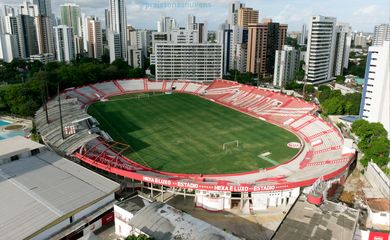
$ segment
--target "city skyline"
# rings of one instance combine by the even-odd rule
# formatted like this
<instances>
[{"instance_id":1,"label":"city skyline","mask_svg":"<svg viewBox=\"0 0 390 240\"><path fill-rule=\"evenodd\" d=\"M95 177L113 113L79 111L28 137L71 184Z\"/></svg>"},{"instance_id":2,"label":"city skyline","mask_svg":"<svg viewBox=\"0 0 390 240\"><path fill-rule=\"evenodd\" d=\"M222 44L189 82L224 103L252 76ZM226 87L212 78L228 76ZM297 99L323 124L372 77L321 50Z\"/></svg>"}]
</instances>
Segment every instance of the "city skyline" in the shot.
<instances>
[{"instance_id":1,"label":"city skyline","mask_svg":"<svg viewBox=\"0 0 390 240\"><path fill-rule=\"evenodd\" d=\"M311 15L321 15L337 17L340 22L346 22L351 24L353 31L373 32L374 25L387 22L389 21L390 5L386 0L378 0L369 2L360 0L356 1L340 2L335 0L331 0L324 2L314 2L306 0L302 1L297 0L289 1L284 0L276 1L262 1L248 0L243 2L246 6L259 10L260 20L264 18L271 18L277 22L289 24L289 31L300 31L302 24L307 24ZM217 30L220 25L224 22L227 16L228 6L232 1L219 0L215 1L202 0L186 2L188 5L180 7L176 6L170 7L168 5L181 4L185 1L162 1L126 0L127 16L127 24L139 29L143 28L152 29L156 29L156 21L163 16L170 16L176 18L179 26L185 26L187 15L192 14L196 16L201 21L207 21L210 30ZM80 5L81 11L87 15L94 15L104 20L104 10L109 8L109 0L75 0L71 1L65 0L53 0L51 4L53 13L60 18L59 9L60 5L66 3L74 3ZM4 5L19 6L23 1L0 0L0 4ZM389 9L389 11L383 11L383 9Z\"/></svg>"}]
</instances>

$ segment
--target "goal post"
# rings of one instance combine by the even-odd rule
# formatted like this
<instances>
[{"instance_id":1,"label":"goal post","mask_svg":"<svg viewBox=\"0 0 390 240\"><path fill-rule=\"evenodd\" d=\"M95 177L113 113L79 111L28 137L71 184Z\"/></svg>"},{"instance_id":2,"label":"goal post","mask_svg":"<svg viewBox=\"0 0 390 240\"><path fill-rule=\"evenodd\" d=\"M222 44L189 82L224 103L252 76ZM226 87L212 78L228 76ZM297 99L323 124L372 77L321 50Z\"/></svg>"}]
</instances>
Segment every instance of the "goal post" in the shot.
<instances>
[{"instance_id":1,"label":"goal post","mask_svg":"<svg viewBox=\"0 0 390 240\"><path fill-rule=\"evenodd\" d=\"M226 142L222 144L222 147L224 151L228 150L228 149L236 147L237 149L239 146L239 140L234 140L232 141Z\"/></svg>"}]
</instances>

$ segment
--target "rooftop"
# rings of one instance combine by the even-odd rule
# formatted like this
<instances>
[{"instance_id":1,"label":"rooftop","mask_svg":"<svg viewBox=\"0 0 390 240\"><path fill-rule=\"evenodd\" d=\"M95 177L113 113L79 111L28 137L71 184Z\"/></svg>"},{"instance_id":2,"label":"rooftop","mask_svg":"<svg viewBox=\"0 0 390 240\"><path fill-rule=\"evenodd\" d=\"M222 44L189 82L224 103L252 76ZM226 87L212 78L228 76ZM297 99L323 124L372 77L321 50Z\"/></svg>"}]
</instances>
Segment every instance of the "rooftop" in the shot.
<instances>
[{"instance_id":1,"label":"rooftop","mask_svg":"<svg viewBox=\"0 0 390 240\"><path fill-rule=\"evenodd\" d=\"M281 224L275 234L273 239L277 240L292 239L300 240L301 239L324 239L335 240L352 239L354 235L358 219L359 213L357 210L338 204L326 200L320 207L307 203L305 195L301 195Z\"/></svg>"},{"instance_id":2,"label":"rooftop","mask_svg":"<svg viewBox=\"0 0 390 240\"><path fill-rule=\"evenodd\" d=\"M174 239L183 239L194 240L198 239L207 240L223 240L227 239L238 240L238 238L226 232L192 216L161 202L153 202L146 205L136 212L133 218L130 219L129 224L133 226L157 240ZM129 207L131 212L142 205L136 204L126 205Z\"/></svg>"},{"instance_id":3,"label":"rooftop","mask_svg":"<svg viewBox=\"0 0 390 240\"><path fill-rule=\"evenodd\" d=\"M55 222L69 217L91 205L97 200L102 198L111 194L119 188L118 184L95 173L71 161L61 157L50 151L44 151L36 155L23 159L4 164L0 166L0 214L0 237L6 239L24 239L35 235L42 229ZM31 146L35 147L40 145L27 140L30 144L23 140L13 138L14 143L21 147ZM3 143L10 140L1 141L1 149L3 149Z\"/></svg>"},{"instance_id":4,"label":"rooftop","mask_svg":"<svg viewBox=\"0 0 390 240\"><path fill-rule=\"evenodd\" d=\"M367 199L367 203L371 209L372 211L377 212L390 212L390 200L386 198L374 198L372 199Z\"/></svg>"},{"instance_id":5,"label":"rooftop","mask_svg":"<svg viewBox=\"0 0 390 240\"><path fill-rule=\"evenodd\" d=\"M122 201L118 203L115 204L125 210L126 210L134 215L135 214L148 204L150 204L151 201L143 198L138 195L136 195L134 196L129 198Z\"/></svg>"},{"instance_id":6,"label":"rooftop","mask_svg":"<svg viewBox=\"0 0 390 240\"><path fill-rule=\"evenodd\" d=\"M0 159L4 158L8 158L14 155L15 155L28 151L45 147L45 146L36 142L32 141L29 140L21 136L14 136L16 137L9 138L1 141L0 144L1 145L0 152Z\"/></svg>"}]
</instances>

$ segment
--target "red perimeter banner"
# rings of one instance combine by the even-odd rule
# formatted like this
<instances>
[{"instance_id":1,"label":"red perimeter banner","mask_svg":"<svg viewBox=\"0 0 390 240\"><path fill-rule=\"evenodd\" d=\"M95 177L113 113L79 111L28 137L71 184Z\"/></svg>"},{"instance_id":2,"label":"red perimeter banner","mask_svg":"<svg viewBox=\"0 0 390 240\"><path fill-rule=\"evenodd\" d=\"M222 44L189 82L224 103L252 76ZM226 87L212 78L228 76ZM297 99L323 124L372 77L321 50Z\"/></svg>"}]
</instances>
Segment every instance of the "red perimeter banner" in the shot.
<instances>
[{"instance_id":1,"label":"red perimeter banner","mask_svg":"<svg viewBox=\"0 0 390 240\"><path fill-rule=\"evenodd\" d=\"M255 186L247 184L234 185L227 183L219 183L217 184L212 182L208 183L204 182L200 183L189 182L184 179L182 180L155 177L133 172L126 170L120 169L103 164L93 160L78 153L75 153L76 157L85 162L91 165L114 174L140 181L171 187L212 191L237 192L264 192L280 190L290 189L298 187L303 187L308 186L314 183L318 178L309 179L302 181L296 182L292 182L280 184L268 185L259 185ZM326 180L333 178L341 174L348 168L349 164L346 164L341 168L327 175L323 176L323 179Z\"/></svg>"}]
</instances>

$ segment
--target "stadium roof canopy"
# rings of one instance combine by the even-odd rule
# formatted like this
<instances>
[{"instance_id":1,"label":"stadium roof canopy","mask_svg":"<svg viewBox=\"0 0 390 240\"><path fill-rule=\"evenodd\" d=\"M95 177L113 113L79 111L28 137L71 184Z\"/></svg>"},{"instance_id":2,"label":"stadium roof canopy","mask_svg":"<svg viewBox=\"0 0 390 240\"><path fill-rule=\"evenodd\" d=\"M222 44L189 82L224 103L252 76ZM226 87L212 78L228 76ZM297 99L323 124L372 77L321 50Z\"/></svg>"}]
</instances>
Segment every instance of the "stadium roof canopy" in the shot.
<instances>
[{"instance_id":1,"label":"stadium roof canopy","mask_svg":"<svg viewBox=\"0 0 390 240\"><path fill-rule=\"evenodd\" d=\"M44 141L60 151L70 154L91 140L97 138L97 134L89 133L89 128L81 123L80 122L90 118L86 111L80 111L81 107L76 98L71 98L69 99L61 99L61 109L62 123L64 127L74 126L77 125L77 129L76 133L65 137L65 139L62 138L60 113L59 102L55 100L48 102L47 107L49 123L47 123L45 111L43 107L38 110L35 115L35 124Z\"/></svg>"},{"instance_id":2,"label":"stadium roof canopy","mask_svg":"<svg viewBox=\"0 0 390 240\"><path fill-rule=\"evenodd\" d=\"M129 220L128 224L138 229L152 237L152 238L157 240L180 239L191 239L214 240L238 240L238 238L228 233L205 222L179 210L167 204L160 202L148 202L139 197L127 199L116 205L120 206L135 215Z\"/></svg>"},{"instance_id":3,"label":"stadium roof canopy","mask_svg":"<svg viewBox=\"0 0 390 240\"><path fill-rule=\"evenodd\" d=\"M324 201L322 205L318 206L308 203L303 195L300 196L277 230L273 238L277 240L302 239L330 239L334 240L353 239L354 234L356 229L359 215L359 211L345 206L328 201Z\"/></svg>"},{"instance_id":4,"label":"stadium roof canopy","mask_svg":"<svg viewBox=\"0 0 390 240\"><path fill-rule=\"evenodd\" d=\"M120 188L118 184L71 161L61 157L50 151L44 151L33 156L0 165L0 237L6 239L22 239L31 237L50 227L91 206L97 201L113 193ZM44 146L23 138L12 138L0 141L2 153L7 153L3 150L20 147L22 149L31 145Z\"/></svg>"}]
</instances>

